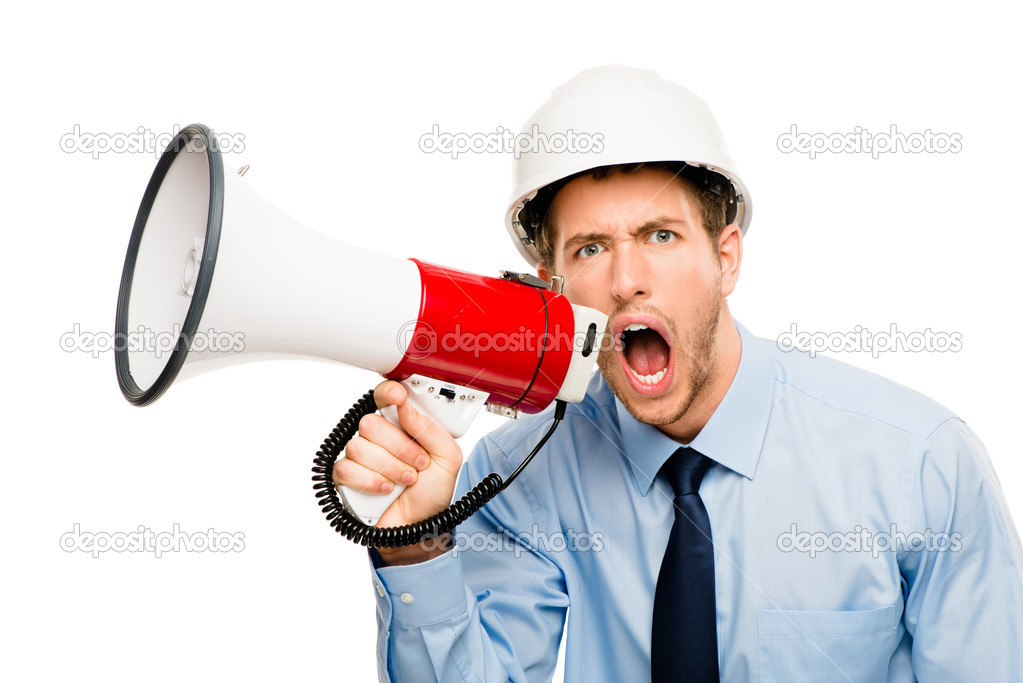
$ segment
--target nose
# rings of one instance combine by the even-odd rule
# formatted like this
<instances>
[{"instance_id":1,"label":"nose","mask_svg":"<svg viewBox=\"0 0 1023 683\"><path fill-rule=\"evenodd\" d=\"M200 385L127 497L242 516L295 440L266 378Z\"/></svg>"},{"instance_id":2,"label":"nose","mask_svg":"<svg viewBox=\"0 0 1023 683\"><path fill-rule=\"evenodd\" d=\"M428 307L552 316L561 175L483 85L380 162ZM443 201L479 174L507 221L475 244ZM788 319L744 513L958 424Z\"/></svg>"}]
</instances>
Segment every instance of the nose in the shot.
<instances>
[{"instance_id":1,"label":"nose","mask_svg":"<svg viewBox=\"0 0 1023 683\"><path fill-rule=\"evenodd\" d=\"M643 254L634 244L628 242L616 245L612 255L612 277L611 288L613 296L620 301L626 301L637 298L646 298L649 293L648 271L646 262Z\"/></svg>"}]
</instances>

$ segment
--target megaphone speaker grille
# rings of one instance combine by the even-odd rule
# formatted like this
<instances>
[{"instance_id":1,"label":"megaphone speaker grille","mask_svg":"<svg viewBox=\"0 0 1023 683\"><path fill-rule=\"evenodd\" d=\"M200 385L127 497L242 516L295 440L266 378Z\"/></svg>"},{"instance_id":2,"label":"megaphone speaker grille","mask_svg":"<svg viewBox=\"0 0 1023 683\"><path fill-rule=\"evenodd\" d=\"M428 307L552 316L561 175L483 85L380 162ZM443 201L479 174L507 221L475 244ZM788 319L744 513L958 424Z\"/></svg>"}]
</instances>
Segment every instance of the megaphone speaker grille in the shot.
<instances>
[{"instance_id":1,"label":"megaphone speaker grille","mask_svg":"<svg viewBox=\"0 0 1023 683\"><path fill-rule=\"evenodd\" d=\"M200 124L192 124L181 130L168 145L151 177L134 223L122 273L115 322L116 340L125 340L115 345L115 363L119 386L126 399L134 405L143 406L153 402L169 387L182 367L201 320L209 293L222 229L225 188L223 162L212 130Z\"/></svg>"}]
</instances>

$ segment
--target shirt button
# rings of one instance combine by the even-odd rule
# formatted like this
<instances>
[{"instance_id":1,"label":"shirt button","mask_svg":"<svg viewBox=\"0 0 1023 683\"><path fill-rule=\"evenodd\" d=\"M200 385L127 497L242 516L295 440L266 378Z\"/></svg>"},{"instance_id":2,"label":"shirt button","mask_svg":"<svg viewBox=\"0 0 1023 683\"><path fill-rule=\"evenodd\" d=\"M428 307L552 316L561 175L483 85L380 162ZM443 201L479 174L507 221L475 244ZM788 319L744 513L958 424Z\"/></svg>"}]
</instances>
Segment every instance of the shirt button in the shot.
<instances>
[{"instance_id":1,"label":"shirt button","mask_svg":"<svg viewBox=\"0 0 1023 683\"><path fill-rule=\"evenodd\" d=\"M381 584L377 583L375 585L376 591L380 597L384 597L385 593L383 589Z\"/></svg>"},{"instance_id":2,"label":"shirt button","mask_svg":"<svg viewBox=\"0 0 1023 683\"><path fill-rule=\"evenodd\" d=\"M406 604L412 604L414 600L414 596L412 594L405 592L400 595L401 601Z\"/></svg>"}]
</instances>

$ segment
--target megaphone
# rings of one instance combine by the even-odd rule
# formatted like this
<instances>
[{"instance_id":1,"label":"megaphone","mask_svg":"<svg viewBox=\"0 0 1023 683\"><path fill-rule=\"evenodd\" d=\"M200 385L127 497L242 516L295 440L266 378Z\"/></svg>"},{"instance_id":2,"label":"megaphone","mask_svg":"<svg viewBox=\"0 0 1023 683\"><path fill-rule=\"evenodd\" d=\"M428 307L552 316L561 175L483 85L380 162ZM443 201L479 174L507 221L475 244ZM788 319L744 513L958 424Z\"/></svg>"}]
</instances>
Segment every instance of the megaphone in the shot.
<instances>
[{"instance_id":1,"label":"megaphone","mask_svg":"<svg viewBox=\"0 0 1023 683\"><path fill-rule=\"evenodd\" d=\"M502 272L500 277L481 276L416 260L393 257L339 242L300 224L270 205L224 164L211 129L196 123L178 132L159 159L139 207L124 262L116 313L116 333L115 364L120 391L130 403L142 407L155 401L178 379L238 363L287 355L331 360L370 370L403 383L415 408L436 420L456 437L462 434L484 405L500 414L537 413L552 404L582 401L608 319L600 311L570 304L557 286L526 274ZM342 487L343 507L371 527L404 488L397 485L388 495L368 494ZM397 424L396 413L384 411L386 417Z\"/></svg>"}]
</instances>

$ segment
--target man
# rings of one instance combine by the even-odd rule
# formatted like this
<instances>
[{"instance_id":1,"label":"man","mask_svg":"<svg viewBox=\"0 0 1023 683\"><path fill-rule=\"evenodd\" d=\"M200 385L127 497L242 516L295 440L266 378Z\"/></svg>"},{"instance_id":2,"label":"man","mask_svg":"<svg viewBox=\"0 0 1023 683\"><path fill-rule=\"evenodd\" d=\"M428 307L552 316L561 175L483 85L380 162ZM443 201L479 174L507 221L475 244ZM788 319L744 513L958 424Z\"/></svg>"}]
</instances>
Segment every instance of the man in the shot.
<instances>
[{"instance_id":1,"label":"man","mask_svg":"<svg viewBox=\"0 0 1023 683\"><path fill-rule=\"evenodd\" d=\"M616 348L603 350L585 401L569 406L560 429L515 483L466 522L448 542L381 551L374 557L382 680L549 680L567 621L566 681L710 680L805 681L1023 680L1023 553L983 447L961 420L916 392L829 359L808 357L756 338L731 318L727 299L738 281L751 202L708 109L693 94L650 73L611 66L582 74L557 91L530 121L549 133L570 128L604 135L605 147L596 155L539 154L521 161L508 222L518 246L543 279L561 275L570 301L606 312ZM448 506L462 455L449 435L405 404L402 386L385 381L376 390L378 405L397 404L402 429L369 415L334 471L335 482L384 493L395 482L411 484L379 522L388 527L423 519ZM550 424L548 413L510 423L482 440L466 463L457 489L462 493L489 472L510 473Z\"/></svg>"}]
</instances>

